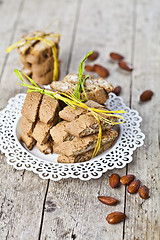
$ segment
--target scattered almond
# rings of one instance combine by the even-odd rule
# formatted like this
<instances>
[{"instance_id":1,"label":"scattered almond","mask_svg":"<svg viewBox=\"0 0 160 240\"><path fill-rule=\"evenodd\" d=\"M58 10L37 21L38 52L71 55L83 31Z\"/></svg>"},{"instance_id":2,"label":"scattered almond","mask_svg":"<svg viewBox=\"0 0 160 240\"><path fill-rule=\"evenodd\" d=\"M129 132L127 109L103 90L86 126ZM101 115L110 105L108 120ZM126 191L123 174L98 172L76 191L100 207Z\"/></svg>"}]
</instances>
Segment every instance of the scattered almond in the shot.
<instances>
[{"instance_id":1,"label":"scattered almond","mask_svg":"<svg viewBox=\"0 0 160 240\"><path fill-rule=\"evenodd\" d=\"M147 199L149 196L149 189L144 185L140 187L139 192L139 196L143 199Z\"/></svg>"},{"instance_id":2,"label":"scattered almond","mask_svg":"<svg viewBox=\"0 0 160 240\"><path fill-rule=\"evenodd\" d=\"M119 86L117 86L117 88L116 86L112 92L116 94L118 97L121 91L121 87Z\"/></svg>"},{"instance_id":3,"label":"scattered almond","mask_svg":"<svg viewBox=\"0 0 160 240\"><path fill-rule=\"evenodd\" d=\"M89 55L87 59L90 61L92 61L96 60L99 56L99 52L95 51L93 51L93 52L90 56Z\"/></svg>"},{"instance_id":4,"label":"scattered almond","mask_svg":"<svg viewBox=\"0 0 160 240\"><path fill-rule=\"evenodd\" d=\"M110 56L112 60L116 60L120 61L121 60L125 58L121 55L117 53L113 52L112 53L111 51Z\"/></svg>"},{"instance_id":5,"label":"scattered almond","mask_svg":"<svg viewBox=\"0 0 160 240\"><path fill-rule=\"evenodd\" d=\"M127 189L130 194L133 194L137 192L140 186L140 180L135 180L131 182Z\"/></svg>"},{"instance_id":6,"label":"scattered almond","mask_svg":"<svg viewBox=\"0 0 160 240\"><path fill-rule=\"evenodd\" d=\"M95 70L99 76L105 78L109 76L109 71L104 67L100 65L96 64L94 65L95 69Z\"/></svg>"},{"instance_id":7,"label":"scattered almond","mask_svg":"<svg viewBox=\"0 0 160 240\"><path fill-rule=\"evenodd\" d=\"M117 188L118 187L120 182L120 178L118 174L112 174L110 178L109 179L109 183L112 189L113 188Z\"/></svg>"},{"instance_id":8,"label":"scattered almond","mask_svg":"<svg viewBox=\"0 0 160 240\"><path fill-rule=\"evenodd\" d=\"M130 174L123 176L120 180L120 182L124 185L128 185L134 180L135 176L131 174Z\"/></svg>"},{"instance_id":9,"label":"scattered almond","mask_svg":"<svg viewBox=\"0 0 160 240\"><path fill-rule=\"evenodd\" d=\"M119 61L119 63L118 63L120 68L121 68L127 71L132 71L133 70L133 66L131 64L124 61Z\"/></svg>"},{"instance_id":10,"label":"scattered almond","mask_svg":"<svg viewBox=\"0 0 160 240\"><path fill-rule=\"evenodd\" d=\"M146 101L147 101L151 99L153 95L153 92L151 90L147 90L143 92L140 97L140 101L143 101L141 102Z\"/></svg>"},{"instance_id":11,"label":"scattered almond","mask_svg":"<svg viewBox=\"0 0 160 240\"><path fill-rule=\"evenodd\" d=\"M116 224L122 221L126 218L126 215L124 213L120 212L113 212L109 214L108 215L106 219L107 220L109 224Z\"/></svg>"},{"instance_id":12,"label":"scattered almond","mask_svg":"<svg viewBox=\"0 0 160 240\"><path fill-rule=\"evenodd\" d=\"M95 66L93 65L85 65L85 70L88 71L94 72L95 70Z\"/></svg>"},{"instance_id":13,"label":"scattered almond","mask_svg":"<svg viewBox=\"0 0 160 240\"><path fill-rule=\"evenodd\" d=\"M104 196L98 196L99 201L100 201L104 204L108 205L112 205L110 206L117 204L119 201L116 199L112 197Z\"/></svg>"}]
</instances>

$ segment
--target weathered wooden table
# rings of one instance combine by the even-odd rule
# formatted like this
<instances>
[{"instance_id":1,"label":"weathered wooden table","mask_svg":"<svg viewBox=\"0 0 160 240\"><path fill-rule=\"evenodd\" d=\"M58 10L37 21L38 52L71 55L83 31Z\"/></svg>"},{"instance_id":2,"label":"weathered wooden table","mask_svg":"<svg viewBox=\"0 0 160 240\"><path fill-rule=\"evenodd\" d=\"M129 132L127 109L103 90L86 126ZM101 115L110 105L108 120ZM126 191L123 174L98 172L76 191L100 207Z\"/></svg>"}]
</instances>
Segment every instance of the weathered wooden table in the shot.
<instances>
[{"instance_id":1,"label":"weathered wooden table","mask_svg":"<svg viewBox=\"0 0 160 240\"><path fill-rule=\"evenodd\" d=\"M49 23L56 19L60 20L59 32L62 34L60 46L61 72L61 79L69 72L77 72L80 61L91 49L99 51L100 55L98 62L104 65L109 69L111 74L108 80L115 85L121 85L123 90L121 95L128 106L139 111L143 119L141 127L146 136L145 144L134 153L132 162L124 169L110 171L104 174L100 179L87 181L72 179L62 180L58 182L43 180L31 171L18 171L6 164L6 159L2 153L0 160L0 240L34 240L38 239L47 240L72 240L117 240L121 239L132 240L156 240L160 239L159 221L160 207L159 173L160 169L159 142L158 143L160 93L158 93L160 85L160 0L151 1L147 0L138 1L134 0L114 0L110 1L106 0L99 1L95 0L59 0L47 1L37 0L33 1L13 0L1 0L0 5L1 26L0 31L0 108L2 109L6 106L8 99L26 90L16 85L17 78L13 70L20 67L18 61L19 57L16 50L6 55L5 50L9 45L19 40L23 34L34 30L42 30ZM129 195L123 186L116 190L109 188L108 178L114 171L122 176L128 173L135 174L150 190L150 198L144 202L138 195ZM117 65L109 62L109 54L112 50L122 53L134 66L134 72L125 74L120 72ZM128 217L125 221L117 225L109 225L106 221L107 214L116 210L125 212ZM102 204L97 200L97 195L111 195L119 199L121 203L114 207L109 207ZM146 89L155 91L152 100L143 104L138 103L141 92Z\"/></svg>"}]
</instances>

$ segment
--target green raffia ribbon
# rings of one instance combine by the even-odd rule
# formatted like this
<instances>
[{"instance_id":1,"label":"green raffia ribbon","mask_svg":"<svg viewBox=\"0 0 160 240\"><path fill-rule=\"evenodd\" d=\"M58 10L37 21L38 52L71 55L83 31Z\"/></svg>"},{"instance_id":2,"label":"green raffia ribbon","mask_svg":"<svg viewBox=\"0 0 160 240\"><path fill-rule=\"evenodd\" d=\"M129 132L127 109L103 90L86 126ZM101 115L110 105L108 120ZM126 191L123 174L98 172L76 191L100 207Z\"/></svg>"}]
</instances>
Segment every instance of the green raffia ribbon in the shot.
<instances>
[{"instance_id":1,"label":"green raffia ribbon","mask_svg":"<svg viewBox=\"0 0 160 240\"><path fill-rule=\"evenodd\" d=\"M41 89L32 79L22 72L16 69L14 71L22 82L23 83L17 83L17 84L28 88L28 92L39 92L42 94L48 95L50 97L54 99L60 100L67 104L69 106L75 109L77 107L81 107L92 113L92 114L98 122L99 124L99 130L98 137L97 141L96 146L93 153L92 158L96 156L100 148L101 141L102 137L102 132L101 121L103 121L109 124L115 125L120 124L125 122L125 118L120 115L114 114L113 116L113 113L127 113L123 110L111 111L93 108L88 107L88 106L79 99L72 95L61 92L53 92L45 89ZM110 116L118 117L116 118L119 119L121 118L124 121L118 122L113 122L105 118L105 116L107 117ZM23 74L32 84L32 85L25 83L22 76Z\"/></svg>"},{"instance_id":2,"label":"green raffia ribbon","mask_svg":"<svg viewBox=\"0 0 160 240\"><path fill-rule=\"evenodd\" d=\"M87 97L84 87L84 83L85 81L89 76L90 75L85 75L83 78L83 73L85 65L84 61L94 52L92 51L90 51L83 59L80 64L79 67L79 77L78 82L73 93L73 97L74 96L78 99L82 101L87 101L88 100ZM81 98L81 92L83 92L85 97L85 99L83 100Z\"/></svg>"}]
</instances>

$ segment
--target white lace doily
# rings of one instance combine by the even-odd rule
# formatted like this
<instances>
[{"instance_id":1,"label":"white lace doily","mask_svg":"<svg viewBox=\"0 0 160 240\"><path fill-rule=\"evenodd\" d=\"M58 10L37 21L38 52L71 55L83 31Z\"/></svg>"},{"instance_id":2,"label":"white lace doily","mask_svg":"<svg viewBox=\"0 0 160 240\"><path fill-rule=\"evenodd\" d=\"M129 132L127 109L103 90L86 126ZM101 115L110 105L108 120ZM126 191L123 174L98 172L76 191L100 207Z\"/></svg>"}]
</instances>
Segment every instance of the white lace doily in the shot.
<instances>
[{"instance_id":1,"label":"white lace doily","mask_svg":"<svg viewBox=\"0 0 160 240\"><path fill-rule=\"evenodd\" d=\"M20 170L24 169L32 171L37 174L44 179L49 179L57 181L63 178L79 178L83 180L95 179L101 177L102 173L115 168L122 168L132 161L132 155L134 150L138 147L143 145L145 136L140 129L140 123L142 120L137 111L131 109L124 104L122 98L118 97L114 94L110 92L107 102L107 107L111 110L119 110L123 109L127 112L123 115L126 122L122 124L118 125L119 136L113 147L99 155L89 161L81 163L68 164L58 163L56 162L57 154L51 154L47 156L41 153L37 150L30 151L24 147L24 145L20 142L19 131L19 121L21 114L21 109L25 98L25 94L19 94L9 100L7 107L0 112L0 151L6 155L8 164L13 165L16 169Z\"/></svg>"}]
</instances>

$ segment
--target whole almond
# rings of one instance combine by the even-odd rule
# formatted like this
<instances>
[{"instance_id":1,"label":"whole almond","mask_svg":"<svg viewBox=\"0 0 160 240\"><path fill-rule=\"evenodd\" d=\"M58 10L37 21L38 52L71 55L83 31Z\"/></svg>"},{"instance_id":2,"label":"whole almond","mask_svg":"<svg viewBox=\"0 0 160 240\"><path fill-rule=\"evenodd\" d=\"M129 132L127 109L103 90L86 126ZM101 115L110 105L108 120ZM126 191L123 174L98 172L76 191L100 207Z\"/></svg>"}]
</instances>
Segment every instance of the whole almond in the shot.
<instances>
[{"instance_id":1,"label":"whole almond","mask_svg":"<svg viewBox=\"0 0 160 240\"><path fill-rule=\"evenodd\" d=\"M143 101L141 102L146 101L147 101L151 99L153 95L153 92L151 90L147 90L143 92L140 97L140 101Z\"/></svg>"},{"instance_id":2,"label":"whole almond","mask_svg":"<svg viewBox=\"0 0 160 240\"><path fill-rule=\"evenodd\" d=\"M120 61L121 60L125 58L121 55L117 53L113 52L112 53L111 51L110 56L112 60L116 60Z\"/></svg>"},{"instance_id":3,"label":"whole almond","mask_svg":"<svg viewBox=\"0 0 160 240\"><path fill-rule=\"evenodd\" d=\"M108 215L106 219L107 220L109 224L116 224L122 221L126 218L126 215L124 213L120 212L113 212L109 214Z\"/></svg>"},{"instance_id":4,"label":"whole almond","mask_svg":"<svg viewBox=\"0 0 160 240\"><path fill-rule=\"evenodd\" d=\"M121 91L121 87L119 86L117 86L117 88L116 86L112 92L116 94L118 97Z\"/></svg>"},{"instance_id":5,"label":"whole almond","mask_svg":"<svg viewBox=\"0 0 160 240\"><path fill-rule=\"evenodd\" d=\"M134 180L135 176L131 174L130 174L123 176L120 180L120 182L124 185L128 185Z\"/></svg>"},{"instance_id":6,"label":"whole almond","mask_svg":"<svg viewBox=\"0 0 160 240\"><path fill-rule=\"evenodd\" d=\"M96 64L93 66L95 66L95 70L99 76L105 78L109 76L109 71L104 67L100 65Z\"/></svg>"},{"instance_id":7,"label":"whole almond","mask_svg":"<svg viewBox=\"0 0 160 240\"><path fill-rule=\"evenodd\" d=\"M89 55L87 59L90 61L92 61L96 60L99 56L99 52L95 51L92 51L94 52L90 55Z\"/></svg>"},{"instance_id":8,"label":"whole almond","mask_svg":"<svg viewBox=\"0 0 160 240\"><path fill-rule=\"evenodd\" d=\"M147 199L149 196L149 189L144 185L140 187L139 192L139 196L143 199Z\"/></svg>"},{"instance_id":9,"label":"whole almond","mask_svg":"<svg viewBox=\"0 0 160 240\"><path fill-rule=\"evenodd\" d=\"M119 201L116 199L112 197L104 196L98 196L99 201L100 201L104 204L108 205L112 205L110 206L117 204Z\"/></svg>"},{"instance_id":10,"label":"whole almond","mask_svg":"<svg viewBox=\"0 0 160 240\"><path fill-rule=\"evenodd\" d=\"M127 189L127 191L131 194L133 194L137 192L140 186L140 180L135 180L131 182Z\"/></svg>"},{"instance_id":11,"label":"whole almond","mask_svg":"<svg viewBox=\"0 0 160 240\"><path fill-rule=\"evenodd\" d=\"M95 70L95 66L93 65L85 65L85 70L88 71L94 72Z\"/></svg>"},{"instance_id":12,"label":"whole almond","mask_svg":"<svg viewBox=\"0 0 160 240\"><path fill-rule=\"evenodd\" d=\"M133 70L133 66L131 64L124 61L119 61L119 63L118 63L120 68L121 68L127 71L132 71Z\"/></svg>"},{"instance_id":13,"label":"whole almond","mask_svg":"<svg viewBox=\"0 0 160 240\"><path fill-rule=\"evenodd\" d=\"M112 174L110 178L109 179L109 183L112 189L113 188L117 188L118 187L120 182L120 178L118 174Z\"/></svg>"}]
</instances>

